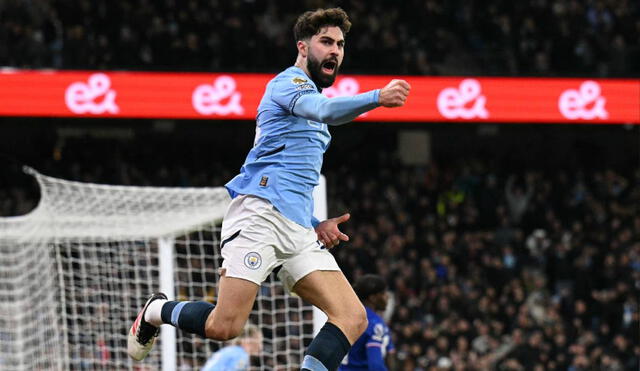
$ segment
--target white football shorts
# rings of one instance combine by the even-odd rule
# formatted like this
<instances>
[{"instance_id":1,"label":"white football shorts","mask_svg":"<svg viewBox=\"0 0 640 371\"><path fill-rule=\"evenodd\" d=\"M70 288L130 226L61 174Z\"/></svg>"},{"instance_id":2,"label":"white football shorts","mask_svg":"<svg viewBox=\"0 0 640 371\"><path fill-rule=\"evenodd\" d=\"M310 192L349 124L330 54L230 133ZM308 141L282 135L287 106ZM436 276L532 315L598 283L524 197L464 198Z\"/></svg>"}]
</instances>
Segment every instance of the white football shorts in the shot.
<instances>
[{"instance_id":1,"label":"white football shorts","mask_svg":"<svg viewBox=\"0 0 640 371\"><path fill-rule=\"evenodd\" d=\"M315 270L334 271L341 271L333 255L318 241L314 228L306 228L286 218L267 200L251 195L242 195L233 199L223 220L221 235L221 254L223 258L222 268L226 270L225 276L245 279L260 285L276 267L283 265L277 276L290 293L295 283Z\"/></svg>"}]
</instances>

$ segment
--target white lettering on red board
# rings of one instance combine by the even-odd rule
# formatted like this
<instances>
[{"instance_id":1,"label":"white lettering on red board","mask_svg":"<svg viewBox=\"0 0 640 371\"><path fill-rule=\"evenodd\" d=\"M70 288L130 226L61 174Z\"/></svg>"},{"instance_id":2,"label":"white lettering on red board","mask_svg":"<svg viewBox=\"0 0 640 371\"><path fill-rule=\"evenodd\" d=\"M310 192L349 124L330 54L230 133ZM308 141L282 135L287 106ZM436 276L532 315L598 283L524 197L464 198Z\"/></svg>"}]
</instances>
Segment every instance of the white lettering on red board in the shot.
<instances>
[{"instance_id":1,"label":"white lettering on red board","mask_svg":"<svg viewBox=\"0 0 640 371\"><path fill-rule=\"evenodd\" d=\"M213 114L223 116L234 114L240 115L244 113L244 109L241 104L242 94L236 90L237 84L233 77L224 75L219 77L211 84L204 84L197 86L192 95L192 104L195 110L202 115L211 115ZM221 103L224 99L229 99L225 104Z\"/></svg>"},{"instance_id":2,"label":"white lettering on red board","mask_svg":"<svg viewBox=\"0 0 640 371\"><path fill-rule=\"evenodd\" d=\"M465 79L460 83L458 88L450 87L443 89L438 96L437 101L437 106L440 114L446 118L451 119L461 118L465 119L480 118L485 119L489 118L489 113L486 108L486 97L481 94L481 85L477 79ZM473 102L471 107L466 106Z\"/></svg>"},{"instance_id":3,"label":"white lettering on red board","mask_svg":"<svg viewBox=\"0 0 640 371\"><path fill-rule=\"evenodd\" d=\"M110 79L106 74L100 73L96 73L89 76L88 82L75 82L68 86L65 93L65 102L69 110L77 114L83 114L87 113L94 114L100 114L107 113L116 114L120 111L115 101L116 97L116 91L111 89L111 83Z\"/></svg>"},{"instance_id":4,"label":"white lettering on red board","mask_svg":"<svg viewBox=\"0 0 640 371\"><path fill-rule=\"evenodd\" d=\"M605 108L606 98L601 95L601 87L597 82L588 80L583 82L578 90L574 89L568 89L561 94L558 101L558 107L561 114L566 118L571 120L582 119L589 120L597 118L604 119L608 119L608 113Z\"/></svg>"}]
</instances>

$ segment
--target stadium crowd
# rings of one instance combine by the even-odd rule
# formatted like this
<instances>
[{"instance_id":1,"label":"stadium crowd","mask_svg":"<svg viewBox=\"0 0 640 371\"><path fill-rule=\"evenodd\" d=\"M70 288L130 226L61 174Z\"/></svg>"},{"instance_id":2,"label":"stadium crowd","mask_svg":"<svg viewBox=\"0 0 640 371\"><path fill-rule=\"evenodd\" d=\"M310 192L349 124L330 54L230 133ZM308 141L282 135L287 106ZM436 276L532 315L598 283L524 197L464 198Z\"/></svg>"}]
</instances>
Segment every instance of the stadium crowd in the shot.
<instances>
[{"instance_id":1,"label":"stadium crowd","mask_svg":"<svg viewBox=\"0 0 640 371\"><path fill-rule=\"evenodd\" d=\"M348 50L344 71L352 73L384 73L430 75L593 76L603 77L640 76L640 3L632 0L596 0L460 1L410 0L391 3L383 0L291 1L237 0L228 1L208 0L114 1L102 0L7 0L0 3L0 66L26 68L276 72L293 62L295 55L290 28L297 16L305 10L334 5L341 6L349 13L354 25L348 39Z\"/></svg>"},{"instance_id":2,"label":"stadium crowd","mask_svg":"<svg viewBox=\"0 0 640 371\"><path fill-rule=\"evenodd\" d=\"M640 171L624 176L611 169L584 173L567 171L551 174L524 170L521 177L501 176L477 161L455 168L444 168L435 163L426 168L403 168L392 161L381 167L380 177L374 180L364 174L355 174L345 167L331 177L334 181L330 198L340 209L350 209L356 217L346 233L355 237L347 248L338 249L337 254L344 270L356 276L368 272L380 272L386 277L399 305L390 321L403 370L456 369L543 370L633 370L640 365L640 328L638 302L640 295L640 220L637 207L640 203Z\"/></svg>"}]
</instances>

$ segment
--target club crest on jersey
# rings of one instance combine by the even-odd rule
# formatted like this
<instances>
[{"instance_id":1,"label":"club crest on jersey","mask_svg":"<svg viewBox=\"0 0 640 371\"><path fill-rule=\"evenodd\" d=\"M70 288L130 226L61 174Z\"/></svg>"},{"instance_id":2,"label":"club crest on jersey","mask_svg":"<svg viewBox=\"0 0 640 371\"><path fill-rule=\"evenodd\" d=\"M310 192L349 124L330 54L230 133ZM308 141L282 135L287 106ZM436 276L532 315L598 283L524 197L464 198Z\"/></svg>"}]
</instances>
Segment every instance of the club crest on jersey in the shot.
<instances>
[{"instance_id":1,"label":"club crest on jersey","mask_svg":"<svg viewBox=\"0 0 640 371\"><path fill-rule=\"evenodd\" d=\"M245 255L244 262L247 267L251 269L257 269L261 266L262 260L261 255L256 252L250 252Z\"/></svg>"},{"instance_id":2,"label":"club crest on jersey","mask_svg":"<svg viewBox=\"0 0 640 371\"><path fill-rule=\"evenodd\" d=\"M297 85L299 85L307 82L307 80L303 78L299 77L294 77L292 80L293 83Z\"/></svg>"},{"instance_id":3,"label":"club crest on jersey","mask_svg":"<svg viewBox=\"0 0 640 371\"><path fill-rule=\"evenodd\" d=\"M262 177L259 184L262 187L266 187L268 183L268 178L269 180L268 176L262 176Z\"/></svg>"}]
</instances>

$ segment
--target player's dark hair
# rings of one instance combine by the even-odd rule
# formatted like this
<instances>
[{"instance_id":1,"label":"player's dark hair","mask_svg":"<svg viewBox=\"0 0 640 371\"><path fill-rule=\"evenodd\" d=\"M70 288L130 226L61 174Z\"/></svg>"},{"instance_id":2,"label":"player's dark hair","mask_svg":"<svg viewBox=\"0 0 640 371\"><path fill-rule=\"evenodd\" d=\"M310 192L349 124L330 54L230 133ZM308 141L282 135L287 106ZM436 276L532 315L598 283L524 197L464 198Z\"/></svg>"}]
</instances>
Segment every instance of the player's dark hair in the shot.
<instances>
[{"instance_id":1,"label":"player's dark hair","mask_svg":"<svg viewBox=\"0 0 640 371\"><path fill-rule=\"evenodd\" d=\"M349 31L351 27L351 23L345 11L340 8L331 8L327 9L318 9L314 11L308 11L299 16L293 28L294 33L294 37L296 41L304 40L308 39L317 34L325 27L331 26L335 26L340 28L345 36Z\"/></svg>"},{"instance_id":2,"label":"player's dark hair","mask_svg":"<svg viewBox=\"0 0 640 371\"><path fill-rule=\"evenodd\" d=\"M381 276L372 274L365 274L357 279L353 285L354 290L361 301L367 300L370 296L380 293L384 292L387 288L386 283Z\"/></svg>"}]
</instances>

